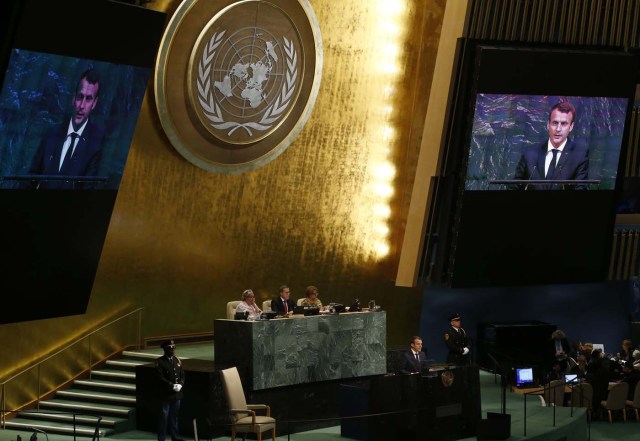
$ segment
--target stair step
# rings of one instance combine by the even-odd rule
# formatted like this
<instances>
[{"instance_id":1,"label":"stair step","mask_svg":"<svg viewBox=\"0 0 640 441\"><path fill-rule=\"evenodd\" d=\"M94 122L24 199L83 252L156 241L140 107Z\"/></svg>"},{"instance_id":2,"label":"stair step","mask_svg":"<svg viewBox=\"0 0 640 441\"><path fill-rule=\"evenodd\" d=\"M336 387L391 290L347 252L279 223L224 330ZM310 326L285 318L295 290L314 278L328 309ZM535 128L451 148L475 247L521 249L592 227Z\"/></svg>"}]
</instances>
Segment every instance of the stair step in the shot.
<instances>
[{"instance_id":1,"label":"stair step","mask_svg":"<svg viewBox=\"0 0 640 441\"><path fill-rule=\"evenodd\" d=\"M126 391L133 392L135 395L136 388L136 384L127 383L123 383L112 381L101 380L87 379L74 380L74 385L95 389L101 388L102 389L108 389Z\"/></svg>"},{"instance_id":2,"label":"stair step","mask_svg":"<svg viewBox=\"0 0 640 441\"><path fill-rule=\"evenodd\" d=\"M160 350L156 353L149 352L131 351L123 351L121 356L128 358L139 358L145 360L152 361L163 355L163 351Z\"/></svg>"},{"instance_id":3,"label":"stair step","mask_svg":"<svg viewBox=\"0 0 640 441\"><path fill-rule=\"evenodd\" d=\"M135 395L131 396L116 394L93 392L88 392L84 390L70 389L65 390L60 390L56 393L56 397L84 400L97 400L102 402L130 404L135 406L136 402Z\"/></svg>"},{"instance_id":4,"label":"stair step","mask_svg":"<svg viewBox=\"0 0 640 441\"><path fill-rule=\"evenodd\" d=\"M46 420L64 422L73 424L74 420L76 424L90 425L94 427L98 422L98 416L74 415L67 413L54 413L30 410L28 411L24 411L19 414L21 418L25 418L33 420ZM128 423L128 419L124 418L110 417L100 417L100 427L113 427L119 424Z\"/></svg>"},{"instance_id":5,"label":"stair step","mask_svg":"<svg viewBox=\"0 0 640 441\"><path fill-rule=\"evenodd\" d=\"M115 370L104 369L100 370L91 370L91 377L96 377L116 378L120 380L124 380L135 381L136 377L135 372L129 372L121 370Z\"/></svg>"},{"instance_id":6,"label":"stair step","mask_svg":"<svg viewBox=\"0 0 640 441\"><path fill-rule=\"evenodd\" d=\"M133 359L117 359L115 360L107 360L106 363L107 366L112 367L131 369L135 369L136 366L143 365L148 363L148 361L145 361Z\"/></svg>"},{"instance_id":7,"label":"stair step","mask_svg":"<svg viewBox=\"0 0 640 441\"><path fill-rule=\"evenodd\" d=\"M40 408L53 409L69 411L74 411L79 414L94 414L117 415L127 417L135 410L135 407L128 407L112 405L103 405L94 403L73 401L53 399L53 400L40 401Z\"/></svg>"},{"instance_id":8,"label":"stair step","mask_svg":"<svg viewBox=\"0 0 640 441\"><path fill-rule=\"evenodd\" d=\"M81 426L76 426L75 428L71 425L52 422L45 422L37 420L33 420L20 418L20 419L12 418L14 419L8 419L4 424L6 428L22 430L32 432L36 429L38 429L48 434L54 433L59 434L72 435L88 437L93 437L95 433L95 427ZM101 427L99 433L101 438L113 434L112 430Z\"/></svg>"}]
</instances>

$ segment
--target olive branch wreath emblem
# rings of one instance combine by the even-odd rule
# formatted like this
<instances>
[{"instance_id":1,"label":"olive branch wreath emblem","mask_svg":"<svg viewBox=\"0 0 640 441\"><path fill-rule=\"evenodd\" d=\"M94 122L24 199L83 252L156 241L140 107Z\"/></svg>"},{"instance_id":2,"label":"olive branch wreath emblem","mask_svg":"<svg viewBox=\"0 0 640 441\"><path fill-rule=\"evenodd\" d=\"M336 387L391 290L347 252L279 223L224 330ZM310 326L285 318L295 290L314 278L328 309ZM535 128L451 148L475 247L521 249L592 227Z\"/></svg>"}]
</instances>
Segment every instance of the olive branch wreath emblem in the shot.
<instances>
[{"instance_id":1,"label":"olive branch wreath emblem","mask_svg":"<svg viewBox=\"0 0 640 441\"><path fill-rule=\"evenodd\" d=\"M214 128L221 130L232 129L227 133L228 137L239 128L246 130L250 137L254 135L251 129L262 131L268 130L282 115L289 105L291 97L295 89L297 78L297 54L291 41L283 37L285 51L287 58L287 67L286 78L279 95L273 104L267 108L259 122L240 123L231 121L225 121L219 104L214 99L211 84L211 65L217 49L226 31L221 31L213 35L204 49L199 63L197 85L200 105L203 112Z\"/></svg>"}]
</instances>

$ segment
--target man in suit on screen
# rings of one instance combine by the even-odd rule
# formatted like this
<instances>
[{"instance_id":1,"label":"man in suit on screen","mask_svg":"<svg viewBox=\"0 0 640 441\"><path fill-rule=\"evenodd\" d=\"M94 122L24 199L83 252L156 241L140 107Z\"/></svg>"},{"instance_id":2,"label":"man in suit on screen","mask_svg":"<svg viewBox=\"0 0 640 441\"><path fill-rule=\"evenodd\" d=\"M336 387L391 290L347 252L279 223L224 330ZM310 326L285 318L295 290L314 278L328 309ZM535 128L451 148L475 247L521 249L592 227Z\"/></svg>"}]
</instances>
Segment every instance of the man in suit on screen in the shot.
<instances>
[{"instance_id":1,"label":"man in suit on screen","mask_svg":"<svg viewBox=\"0 0 640 441\"><path fill-rule=\"evenodd\" d=\"M28 174L37 175L66 176L94 176L98 174L98 170L104 138L104 129L88 119L90 115L97 105L100 86L100 80L96 70L90 69L82 74L78 82L72 99L73 113L70 119L59 125L53 127L46 132L33 158ZM43 189L77 188L88 184L75 182L71 180L48 180L44 179L35 183L36 188Z\"/></svg>"},{"instance_id":2,"label":"man in suit on screen","mask_svg":"<svg viewBox=\"0 0 640 441\"><path fill-rule=\"evenodd\" d=\"M589 153L586 147L578 145L567 137L573 129L576 116L576 109L569 101L563 101L553 106L550 112L547 127L549 136L548 141L540 145L531 146L526 148L518 162L514 176L515 180L562 180L566 181L587 180L589 167ZM587 189L587 184L522 184L515 187L519 189L538 190Z\"/></svg>"}]
</instances>

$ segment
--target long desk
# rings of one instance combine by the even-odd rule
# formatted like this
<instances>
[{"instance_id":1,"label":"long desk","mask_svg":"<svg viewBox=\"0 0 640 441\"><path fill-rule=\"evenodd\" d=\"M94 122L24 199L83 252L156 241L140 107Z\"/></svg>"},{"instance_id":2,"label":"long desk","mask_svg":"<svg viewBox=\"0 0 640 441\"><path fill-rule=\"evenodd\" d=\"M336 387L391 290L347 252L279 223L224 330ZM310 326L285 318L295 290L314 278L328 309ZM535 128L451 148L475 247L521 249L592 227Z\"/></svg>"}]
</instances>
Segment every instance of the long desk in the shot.
<instances>
[{"instance_id":1,"label":"long desk","mask_svg":"<svg viewBox=\"0 0 640 441\"><path fill-rule=\"evenodd\" d=\"M214 319L214 358L217 369L234 366L238 368L245 389L254 391L285 386L331 380L336 380L386 374L386 311L373 312L347 313L338 314L253 321Z\"/></svg>"},{"instance_id":2,"label":"long desk","mask_svg":"<svg viewBox=\"0 0 640 441\"><path fill-rule=\"evenodd\" d=\"M527 388L518 388L512 386L511 391L517 394L522 395L544 395L544 386L539 386ZM564 385L564 393L571 393L571 385Z\"/></svg>"}]
</instances>

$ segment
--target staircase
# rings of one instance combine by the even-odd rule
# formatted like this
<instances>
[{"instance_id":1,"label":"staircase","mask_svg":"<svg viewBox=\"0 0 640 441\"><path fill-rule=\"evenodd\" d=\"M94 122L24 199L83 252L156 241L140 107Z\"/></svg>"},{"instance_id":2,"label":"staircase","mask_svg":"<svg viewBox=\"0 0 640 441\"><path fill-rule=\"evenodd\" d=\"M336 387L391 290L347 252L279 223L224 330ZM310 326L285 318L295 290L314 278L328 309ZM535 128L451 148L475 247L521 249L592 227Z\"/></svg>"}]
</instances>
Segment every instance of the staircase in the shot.
<instances>
[{"instance_id":1,"label":"staircase","mask_svg":"<svg viewBox=\"0 0 640 441\"><path fill-rule=\"evenodd\" d=\"M76 379L70 388L58 390L52 399L39 401L39 409L20 411L16 417L6 420L5 427L9 429L84 437L104 437L135 429L136 419L135 413L136 405L136 379L135 370L136 366L152 362L161 354L145 352L124 351L116 358L107 360L102 368L91 371L87 378Z\"/></svg>"}]
</instances>

